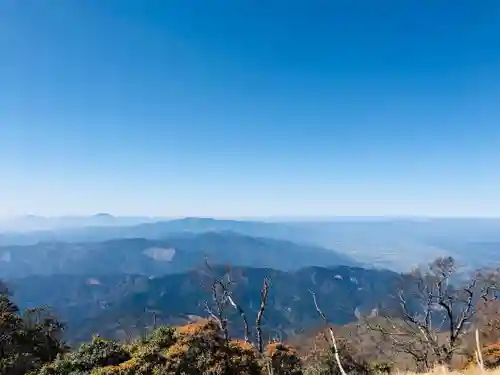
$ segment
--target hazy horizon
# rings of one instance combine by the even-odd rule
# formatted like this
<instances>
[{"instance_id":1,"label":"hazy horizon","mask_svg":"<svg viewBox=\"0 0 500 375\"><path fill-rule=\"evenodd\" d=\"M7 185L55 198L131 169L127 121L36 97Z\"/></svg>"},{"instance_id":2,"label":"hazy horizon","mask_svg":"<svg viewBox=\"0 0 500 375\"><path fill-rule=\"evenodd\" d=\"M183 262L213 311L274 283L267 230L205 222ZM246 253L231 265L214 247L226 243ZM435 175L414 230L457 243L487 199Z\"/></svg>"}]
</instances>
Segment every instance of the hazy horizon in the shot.
<instances>
[{"instance_id":1,"label":"hazy horizon","mask_svg":"<svg viewBox=\"0 0 500 375\"><path fill-rule=\"evenodd\" d=\"M130 218L158 220L200 219L229 220L257 220L261 221L268 220L297 220L312 221L316 220L320 221L337 220L395 220L399 219L404 220L421 220L444 219L500 219L500 216L466 216L426 215L329 215L303 215L247 216L221 216L213 215L203 216L189 215L167 216L162 216L142 214L134 215L116 215L112 213L100 212L102 213L80 214L42 215L29 213L27 214L12 216L0 216L0 220L9 220L35 218L46 219L72 219L96 217L103 214L108 215L113 218Z\"/></svg>"},{"instance_id":2,"label":"hazy horizon","mask_svg":"<svg viewBox=\"0 0 500 375\"><path fill-rule=\"evenodd\" d=\"M51 216L105 212L121 215L245 217L404 216L445 217L500 217L500 105L500 1L466 2L454 7L445 2L396 1L358 2L254 2L119 1L77 0L76 1L5 1L0 4L0 47L3 52L0 68L0 218L32 213Z\"/></svg>"}]
</instances>

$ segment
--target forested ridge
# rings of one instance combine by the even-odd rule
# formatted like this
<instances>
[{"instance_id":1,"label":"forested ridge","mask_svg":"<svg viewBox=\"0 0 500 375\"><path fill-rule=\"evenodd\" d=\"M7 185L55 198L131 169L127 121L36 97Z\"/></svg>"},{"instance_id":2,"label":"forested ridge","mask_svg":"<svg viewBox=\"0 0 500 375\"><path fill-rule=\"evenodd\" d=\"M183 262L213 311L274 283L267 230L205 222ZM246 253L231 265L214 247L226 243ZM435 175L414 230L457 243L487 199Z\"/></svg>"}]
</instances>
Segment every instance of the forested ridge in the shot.
<instances>
[{"instance_id":1,"label":"forested ridge","mask_svg":"<svg viewBox=\"0 0 500 375\"><path fill-rule=\"evenodd\" d=\"M463 368L476 365L478 360L476 336L484 347L481 365L488 368L496 367L500 359L497 343L499 328L497 292L499 279L496 270L482 270L474 273L467 279L454 280L458 268L452 258L440 258L426 267L401 275L399 287L394 296L394 304L388 304L375 315L361 317L357 322L342 326L331 325L312 287L309 291L309 304L318 317L318 328L284 341L277 337L265 337L261 332L271 289L273 285L272 279L264 276L258 296L259 304L255 310L245 310L246 305L238 300L232 288L233 280L229 266L222 274L216 272L210 265L206 264L207 284L210 288L209 298L203 300L205 316L196 316L185 324L172 326L154 323L148 330L127 340L117 341L95 336L88 342L71 347L66 344L64 337L66 326L53 316L49 307L42 307L21 311L13 301L12 293L2 286L0 298L0 370L1 375L36 374L72 375L81 374L227 374L246 373L313 374L356 373L370 374L400 370L427 371L434 366L441 365L451 368ZM240 330L232 330L231 326L240 326Z\"/></svg>"}]
</instances>

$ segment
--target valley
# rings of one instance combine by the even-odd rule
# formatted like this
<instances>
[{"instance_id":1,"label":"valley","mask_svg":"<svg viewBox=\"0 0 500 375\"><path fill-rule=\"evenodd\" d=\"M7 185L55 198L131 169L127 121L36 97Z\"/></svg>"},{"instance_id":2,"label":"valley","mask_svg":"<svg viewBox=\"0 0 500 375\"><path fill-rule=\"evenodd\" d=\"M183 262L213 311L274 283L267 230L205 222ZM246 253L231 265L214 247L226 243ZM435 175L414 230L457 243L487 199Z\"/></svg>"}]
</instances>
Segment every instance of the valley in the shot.
<instances>
[{"instance_id":1,"label":"valley","mask_svg":"<svg viewBox=\"0 0 500 375\"><path fill-rule=\"evenodd\" d=\"M56 317L63 325L62 340L73 348L97 340L113 340L121 345L145 339L162 327L194 327L208 317L216 318L220 307L228 335L236 340L256 340L257 332L252 328L262 307L262 293L266 285L265 309L259 324L259 333L265 342L290 342L308 357L325 323L318 313L318 305L347 345L354 345L371 361L387 361L384 351L395 357L398 368L412 369L422 364L399 352L391 341L380 343L384 336L375 336L367 321L380 321L389 332L397 321L404 327L399 297L402 285L408 288L408 313L417 316L425 312L422 296L416 293L419 283L407 271L441 257L444 265L454 257L451 282L460 283L466 281L470 271L477 268L493 268L500 259L497 222L432 221L428 222L406 221L264 222L191 218L115 226L113 217L106 216L99 225L86 226L90 221L72 221L86 224L70 227L65 225L47 230L4 232L0 234L0 279L10 292L12 300L22 311ZM450 313L460 314L465 304L458 293ZM429 312L429 319L447 321L442 309ZM436 334L446 339L446 332L438 328ZM415 333L409 332L406 339L411 341Z\"/></svg>"}]
</instances>

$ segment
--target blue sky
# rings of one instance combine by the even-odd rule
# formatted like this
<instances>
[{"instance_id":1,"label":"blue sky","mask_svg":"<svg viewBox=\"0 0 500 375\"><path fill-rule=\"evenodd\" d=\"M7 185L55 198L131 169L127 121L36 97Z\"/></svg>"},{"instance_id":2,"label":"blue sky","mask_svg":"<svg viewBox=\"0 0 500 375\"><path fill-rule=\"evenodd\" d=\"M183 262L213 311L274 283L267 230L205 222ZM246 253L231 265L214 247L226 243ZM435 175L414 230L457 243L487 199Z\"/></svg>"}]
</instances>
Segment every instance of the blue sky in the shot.
<instances>
[{"instance_id":1,"label":"blue sky","mask_svg":"<svg viewBox=\"0 0 500 375\"><path fill-rule=\"evenodd\" d=\"M82 214L106 211L116 214L235 216L304 215L369 215L500 216L500 2L460 0L303 1L77 0L22 1L4 0L0 7L0 217L30 213L45 215Z\"/></svg>"}]
</instances>

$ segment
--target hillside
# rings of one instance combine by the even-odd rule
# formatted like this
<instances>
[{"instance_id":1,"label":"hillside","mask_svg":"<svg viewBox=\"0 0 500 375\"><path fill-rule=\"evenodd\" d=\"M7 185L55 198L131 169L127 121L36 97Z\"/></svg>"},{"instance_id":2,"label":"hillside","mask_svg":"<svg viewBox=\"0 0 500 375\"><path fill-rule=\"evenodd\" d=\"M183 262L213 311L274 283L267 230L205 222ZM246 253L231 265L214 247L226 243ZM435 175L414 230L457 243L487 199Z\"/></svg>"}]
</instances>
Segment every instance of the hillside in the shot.
<instances>
[{"instance_id":1,"label":"hillside","mask_svg":"<svg viewBox=\"0 0 500 375\"><path fill-rule=\"evenodd\" d=\"M304 221L282 222L219 220L208 218L190 218L152 222L145 222L135 225L124 225L122 220L114 218L108 226L88 226L60 227L52 230L21 232L0 232L0 245L33 245L39 242L67 242L71 243L90 242L100 242L119 239L145 238L151 240L162 240L180 233L189 233L196 234L229 231L252 237L260 237L288 241L331 249L349 256L363 263L398 270L407 270L427 259L448 255L455 257L463 265L469 265L473 268L489 265L491 261L500 263L500 219L432 219L362 218L350 219L342 218L309 222ZM92 223L95 221L87 220L82 222ZM474 257L468 249L473 249Z\"/></svg>"},{"instance_id":2,"label":"hillside","mask_svg":"<svg viewBox=\"0 0 500 375\"><path fill-rule=\"evenodd\" d=\"M498 301L496 293L500 280L498 272L471 275L471 279L449 283L457 269L453 258L440 258L412 274L401 275L393 272L344 266L330 267L309 267L287 272L265 268L208 266L204 269L158 277L110 274L99 277L79 275L32 276L11 281L6 287L15 293L14 300L0 288L0 304L2 329L8 340L1 341L0 372L15 375L26 374L26 369L36 369L38 375L138 375L182 373L188 370L194 374L210 372L215 366L228 372L260 374L270 364L274 372L286 374L340 374L338 362L332 361L332 342L337 341L339 360L349 373L375 375L392 371L412 370L425 371L439 364L462 369L473 364L476 345L473 335L477 332L486 345L482 352L486 369L498 366L500 355L498 340ZM327 316L337 340L324 341L325 321L318 319L317 305ZM262 323L254 323L260 303L263 280L268 291ZM404 300L393 300L394 293L404 280ZM391 309L395 301L404 310L402 315ZM52 306L57 318L45 309L44 305ZM244 317L251 330L244 332ZM224 307L219 316L217 301ZM225 282L215 283L223 274ZM435 310L442 305L445 311ZM371 314L378 309L382 314ZM357 320L360 315L368 319Z\"/></svg>"},{"instance_id":3,"label":"hillside","mask_svg":"<svg viewBox=\"0 0 500 375\"><path fill-rule=\"evenodd\" d=\"M0 247L0 274L3 278L22 277L31 275L74 274L84 275L135 274L151 276L159 276L175 272L181 272L200 267L207 256L211 263L230 264L253 267L268 267L286 271L308 266L360 265L360 263L345 255L316 246L300 245L287 241L248 236L226 231L196 234L190 233L177 234L163 240L133 239L121 239L98 242L68 243L62 242L46 242L33 245Z\"/></svg>"},{"instance_id":4,"label":"hillside","mask_svg":"<svg viewBox=\"0 0 500 375\"><path fill-rule=\"evenodd\" d=\"M296 227L282 223L271 223L256 221L219 220L208 218L193 218L141 223L136 225L90 226L77 226L66 228L65 227L49 230L37 230L21 232L8 232L0 233L0 244L9 245L19 245L34 244L41 241L79 242L100 241L123 238L134 238L163 239L177 233L197 233L230 231L250 236L263 237L285 240L306 240L305 235Z\"/></svg>"},{"instance_id":5,"label":"hillside","mask_svg":"<svg viewBox=\"0 0 500 375\"><path fill-rule=\"evenodd\" d=\"M60 318L69 324L68 339L75 341L89 339L94 332L104 336L124 339L128 335L134 336L142 332L143 328L152 324L152 310L160 323L179 324L187 321L191 316L206 316L203 301L211 301L210 280L200 272L192 271L155 278L135 275L109 275L100 277L73 275L33 276L11 281L10 286L15 293L15 299L23 308L44 305L51 306ZM316 291L319 302L334 323L343 324L356 320L356 312L369 312L390 298L399 275L389 271L369 270L355 267L340 266L331 268L311 267L289 272L263 268L234 267L231 272L234 283L233 289L234 297L242 305L250 319L255 319L263 280L266 276L270 281L269 301L263 325L266 336L290 337L321 324L311 298L310 289ZM240 335L242 327L238 315L233 313L231 331Z\"/></svg>"}]
</instances>

